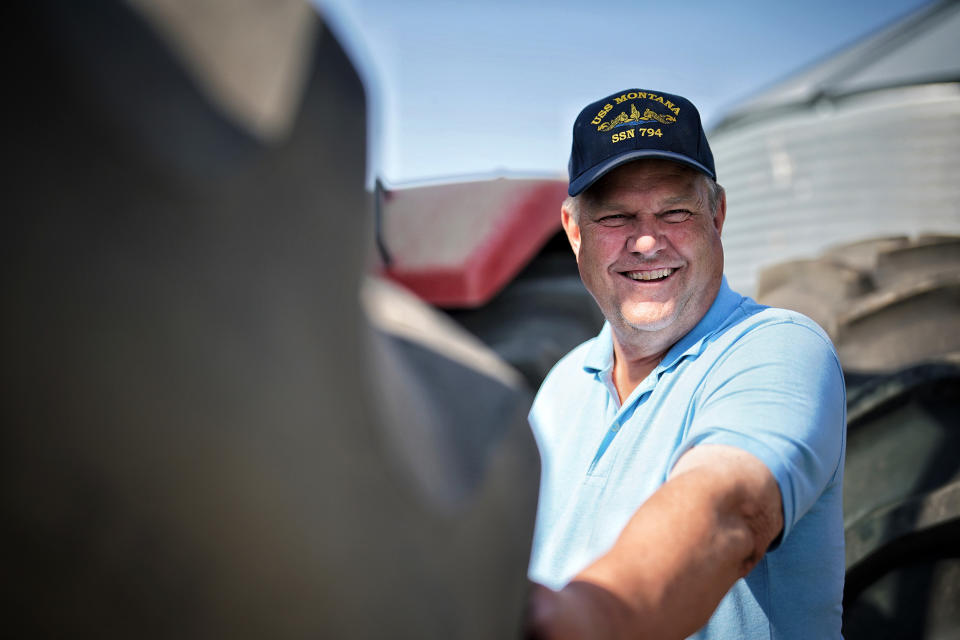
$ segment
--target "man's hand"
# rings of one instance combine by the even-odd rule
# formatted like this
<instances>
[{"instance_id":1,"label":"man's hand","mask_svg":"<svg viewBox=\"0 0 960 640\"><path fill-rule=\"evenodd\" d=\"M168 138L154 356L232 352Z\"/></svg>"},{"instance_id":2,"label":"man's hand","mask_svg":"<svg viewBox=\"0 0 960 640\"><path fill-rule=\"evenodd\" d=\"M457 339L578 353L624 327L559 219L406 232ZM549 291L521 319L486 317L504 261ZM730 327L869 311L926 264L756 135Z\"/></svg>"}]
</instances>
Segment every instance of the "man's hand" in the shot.
<instances>
[{"instance_id":1,"label":"man's hand","mask_svg":"<svg viewBox=\"0 0 960 640\"><path fill-rule=\"evenodd\" d=\"M676 464L668 480L635 513L612 548L558 593L537 585L531 593L528 614L529 637L535 639L602 638L684 638L702 627L731 586L755 566L783 527L781 497L774 477L759 459L740 449L719 445L702 445L689 450Z\"/></svg>"},{"instance_id":2,"label":"man's hand","mask_svg":"<svg viewBox=\"0 0 960 640\"><path fill-rule=\"evenodd\" d=\"M558 592L538 584L532 584L528 599L524 635L527 640L574 640L584 638L596 639L617 637L616 630L627 626L631 618L629 607L606 590L590 583L574 580Z\"/></svg>"}]
</instances>

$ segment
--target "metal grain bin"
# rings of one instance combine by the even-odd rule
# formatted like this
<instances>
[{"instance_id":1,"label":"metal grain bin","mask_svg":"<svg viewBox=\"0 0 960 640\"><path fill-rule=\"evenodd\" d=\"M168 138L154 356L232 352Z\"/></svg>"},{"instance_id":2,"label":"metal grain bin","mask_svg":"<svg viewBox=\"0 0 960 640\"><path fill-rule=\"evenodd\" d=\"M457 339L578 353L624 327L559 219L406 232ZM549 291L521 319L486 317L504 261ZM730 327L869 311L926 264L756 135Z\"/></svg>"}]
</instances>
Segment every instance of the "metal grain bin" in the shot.
<instances>
[{"instance_id":1,"label":"metal grain bin","mask_svg":"<svg viewBox=\"0 0 960 640\"><path fill-rule=\"evenodd\" d=\"M732 110L709 134L722 184L727 188L730 214L724 228L727 274L733 286L747 294L755 293L757 269L788 259L816 255L829 246L871 236L960 232L960 2L938 2L800 73Z\"/></svg>"}]
</instances>

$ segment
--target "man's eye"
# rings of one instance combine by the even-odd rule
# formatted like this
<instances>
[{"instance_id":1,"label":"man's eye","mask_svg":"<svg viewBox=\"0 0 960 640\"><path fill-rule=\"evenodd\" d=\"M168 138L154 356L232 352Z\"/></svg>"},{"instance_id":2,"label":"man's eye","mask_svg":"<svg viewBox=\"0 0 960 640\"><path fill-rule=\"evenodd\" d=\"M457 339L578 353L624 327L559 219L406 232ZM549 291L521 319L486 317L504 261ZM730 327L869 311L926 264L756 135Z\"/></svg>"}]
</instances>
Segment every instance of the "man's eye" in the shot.
<instances>
[{"instance_id":1,"label":"man's eye","mask_svg":"<svg viewBox=\"0 0 960 640\"><path fill-rule=\"evenodd\" d=\"M620 224L626 220L626 216L622 214L612 214L610 215L604 216L599 219L599 222L603 224Z\"/></svg>"},{"instance_id":2,"label":"man's eye","mask_svg":"<svg viewBox=\"0 0 960 640\"><path fill-rule=\"evenodd\" d=\"M677 223L685 221L691 217L692 213L687 210L671 210L663 213L661 217L665 222L672 223Z\"/></svg>"}]
</instances>

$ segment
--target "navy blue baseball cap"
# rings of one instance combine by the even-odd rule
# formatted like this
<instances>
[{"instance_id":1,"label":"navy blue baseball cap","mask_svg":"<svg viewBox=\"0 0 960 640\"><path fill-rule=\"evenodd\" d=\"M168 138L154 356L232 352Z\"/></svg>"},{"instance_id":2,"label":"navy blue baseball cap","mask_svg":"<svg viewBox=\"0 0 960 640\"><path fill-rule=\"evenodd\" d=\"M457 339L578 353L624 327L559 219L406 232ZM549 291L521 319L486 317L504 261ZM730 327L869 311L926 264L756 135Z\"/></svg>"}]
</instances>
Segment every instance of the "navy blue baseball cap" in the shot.
<instances>
[{"instance_id":1,"label":"navy blue baseball cap","mask_svg":"<svg viewBox=\"0 0 960 640\"><path fill-rule=\"evenodd\" d=\"M714 161L697 109L690 101L680 96L661 92L637 89L627 89L587 105L580 113L574 123L572 149L568 166L569 176L568 195L574 196L584 191L605 174L622 164L642 158L662 158L687 165L716 180Z\"/></svg>"}]
</instances>

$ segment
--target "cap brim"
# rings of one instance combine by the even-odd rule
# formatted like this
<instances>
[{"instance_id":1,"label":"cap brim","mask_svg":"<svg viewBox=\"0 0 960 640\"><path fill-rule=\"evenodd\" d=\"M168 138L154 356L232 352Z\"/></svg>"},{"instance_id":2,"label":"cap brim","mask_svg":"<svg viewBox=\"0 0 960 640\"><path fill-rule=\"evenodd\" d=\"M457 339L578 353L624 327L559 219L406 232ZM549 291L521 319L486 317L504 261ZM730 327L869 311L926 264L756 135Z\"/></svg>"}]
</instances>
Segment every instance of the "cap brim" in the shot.
<instances>
[{"instance_id":1,"label":"cap brim","mask_svg":"<svg viewBox=\"0 0 960 640\"><path fill-rule=\"evenodd\" d=\"M668 151L664 151L644 149L630 151L614 157L586 171L569 183L568 195L575 196L587 189L596 181L612 170L622 165L635 160L645 158L660 158L684 164L705 174L715 180L715 174L704 165L684 155Z\"/></svg>"}]
</instances>

